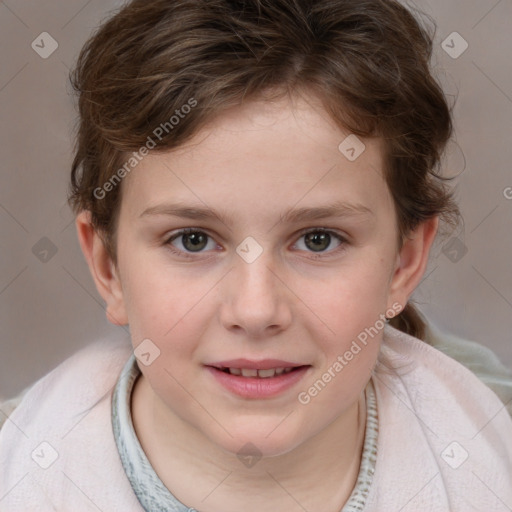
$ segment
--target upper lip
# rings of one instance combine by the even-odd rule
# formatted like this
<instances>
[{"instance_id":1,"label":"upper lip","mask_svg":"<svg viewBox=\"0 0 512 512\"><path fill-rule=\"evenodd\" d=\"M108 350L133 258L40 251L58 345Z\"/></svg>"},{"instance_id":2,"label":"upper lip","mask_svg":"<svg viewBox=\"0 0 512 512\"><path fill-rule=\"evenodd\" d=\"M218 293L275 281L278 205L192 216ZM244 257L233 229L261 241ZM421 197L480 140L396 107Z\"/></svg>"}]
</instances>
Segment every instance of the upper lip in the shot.
<instances>
[{"instance_id":1,"label":"upper lip","mask_svg":"<svg viewBox=\"0 0 512 512\"><path fill-rule=\"evenodd\" d=\"M302 364L293 362L275 359L266 359L257 361L241 358L212 363L207 365L218 368L228 368L251 369L255 369L262 370L278 368L288 368L306 366Z\"/></svg>"}]
</instances>

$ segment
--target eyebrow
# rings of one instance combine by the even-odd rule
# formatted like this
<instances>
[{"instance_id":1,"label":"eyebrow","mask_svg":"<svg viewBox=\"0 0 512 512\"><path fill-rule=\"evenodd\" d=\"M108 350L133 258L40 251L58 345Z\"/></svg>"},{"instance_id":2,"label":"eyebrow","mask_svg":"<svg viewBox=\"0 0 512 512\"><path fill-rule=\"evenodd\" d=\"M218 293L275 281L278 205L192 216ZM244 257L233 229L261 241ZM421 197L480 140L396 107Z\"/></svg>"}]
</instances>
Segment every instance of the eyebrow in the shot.
<instances>
[{"instance_id":1,"label":"eyebrow","mask_svg":"<svg viewBox=\"0 0 512 512\"><path fill-rule=\"evenodd\" d=\"M308 220L318 220L327 218L342 217L351 217L374 216L374 212L364 205L357 203L350 203L337 202L321 207L308 207L293 209L286 212L280 216L280 222L291 223L296 223ZM172 216L194 220L217 220L224 224L231 224L234 217L226 212L219 212L214 209L194 206L194 207L181 204L160 204L148 208L142 212L139 218L147 216L156 216L161 215L168 216Z\"/></svg>"}]
</instances>

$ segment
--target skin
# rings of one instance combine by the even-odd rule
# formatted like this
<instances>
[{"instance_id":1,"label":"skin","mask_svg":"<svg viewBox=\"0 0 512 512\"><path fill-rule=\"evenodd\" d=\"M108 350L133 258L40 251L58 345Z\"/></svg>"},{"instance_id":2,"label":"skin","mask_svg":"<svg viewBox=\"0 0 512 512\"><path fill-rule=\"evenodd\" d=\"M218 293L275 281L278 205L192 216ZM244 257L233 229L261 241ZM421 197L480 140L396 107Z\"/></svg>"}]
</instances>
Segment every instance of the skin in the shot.
<instances>
[{"instance_id":1,"label":"skin","mask_svg":"<svg viewBox=\"0 0 512 512\"><path fill-rule=\"evenodd\" d=\"M143 375L137 380L132 399L132 414L137 435L156 473L180 501L202 512L261 511L281 506L290 512L308 510L339 511L355 486L364 439L365 411L364 390L376 361L382 340L381 330L307 406L298 402L297 394L308 389L350 346L355 338L394 305L404 305L423 276L439 219L435 218L422 224L406 238L400 252L396 246L397 226L393 201L383 177L383 147L380 139L365 139L366 150L352 163L337 148L349 133L337 127L314 97L297 97L268 102L252 102L226 112L175 151L148 155L122 182L122 200L117 235L117 266L113 265L86 211L77 216L78 237L97 287L106 302L107 316L115 324L129 324L134 348L147 338L159 348L160 354L149 367L138 363ZM204 364L240 357L251 359L277 358L311 366L301 382L275 399L251 400L234 396L214 381ZM287 222L281 217L291 209L323 206L336 202L362 205L372 212ZM212 219L194 220L163 214L143 214L148 208L178 202L191 207L208 207L226 215L224 222ZM169 241L182 228L195 228L209 236L198 252L192 252L181 236ZM248 264L235 250L247 236L254 238L264 251L254 262ZM301 230L328 229L344 238L343 243L333 234L325 246L307 242ZM253 467L245 467L236 454L249 441L263 456Z\"/></svg>"}]
</instances>

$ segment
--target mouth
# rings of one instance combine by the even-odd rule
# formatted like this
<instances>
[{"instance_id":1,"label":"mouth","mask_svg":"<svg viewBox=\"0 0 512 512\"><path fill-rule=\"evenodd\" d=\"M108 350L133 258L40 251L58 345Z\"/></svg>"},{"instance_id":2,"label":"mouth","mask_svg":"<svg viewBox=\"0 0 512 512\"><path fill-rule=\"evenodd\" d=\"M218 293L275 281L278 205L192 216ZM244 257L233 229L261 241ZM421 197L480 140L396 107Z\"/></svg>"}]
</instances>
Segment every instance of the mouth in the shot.
<instances>
[{"instance_id":1,"label":"mouth","mask_svg":"<svg viewBox=\"0 0 512 512\"><path fill-rule=\"evenodd\" d=\"M246 378L255 378L266 379L271 378L296 371L306 366L304 364L303 366L287 367L280 367L265 369L246 368L224 367L212 367L218 370L231 375Z\"/></svg>"},{"instance_id":2,"label":"mouth","mask_svg":"<svg viewBox=\"0 0 512 512\"><path fill-rule=\"evenodd\" d=\"M312 366L274 360L269 360L257 362L244 360L235 360L205 366L215 382L230 393L246 399L269 399L281 395L297 385L305 376Z\"/></svg>"}]
</instances>

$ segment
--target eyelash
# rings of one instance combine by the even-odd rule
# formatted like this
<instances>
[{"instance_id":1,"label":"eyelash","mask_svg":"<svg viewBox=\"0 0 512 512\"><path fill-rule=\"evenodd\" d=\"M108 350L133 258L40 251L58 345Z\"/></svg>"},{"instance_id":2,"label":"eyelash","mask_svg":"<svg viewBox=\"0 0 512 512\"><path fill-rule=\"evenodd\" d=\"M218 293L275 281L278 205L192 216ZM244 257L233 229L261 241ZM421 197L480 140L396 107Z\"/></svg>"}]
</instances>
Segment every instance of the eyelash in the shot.
<instances>
[{"instance_id":1,"label":"eyelash","mask_svg":"<svg viewBox=\"0 0 512 512\"><path fill-rule=\"evenodd\" d=\"M325 233L333 236L339 240L340 245L334 249L329 251L316 253L309 251L311 254L310 259L316 260L328 258L334 254L337 254L346 249L348 242L346 238L335 231L323 228L309 228L301 231L298 236L298 240L309 233ZM181 257L189 259L195 259L197 255L201 254L201 251L196 253L183 251L176 249L171 243L176 239L184 235L199 233L205 234L208 238L213 238L204 231L196 228L185 228L173 234L167 238L164 244L171 252Z\"/></svg>"}]
</instances>

